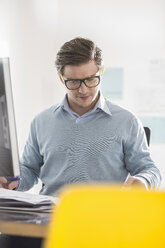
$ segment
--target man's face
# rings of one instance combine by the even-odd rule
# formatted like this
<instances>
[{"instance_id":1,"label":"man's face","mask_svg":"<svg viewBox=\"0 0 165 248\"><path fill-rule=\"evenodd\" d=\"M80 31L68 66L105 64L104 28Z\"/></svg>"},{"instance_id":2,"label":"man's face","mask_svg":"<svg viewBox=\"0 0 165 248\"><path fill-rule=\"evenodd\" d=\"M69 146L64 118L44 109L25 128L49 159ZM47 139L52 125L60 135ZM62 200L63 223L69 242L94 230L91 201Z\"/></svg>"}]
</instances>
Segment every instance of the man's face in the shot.
<instances>
[{"instance_id":1,"label":"man's face","mask_svg":"<svg viewBox=\"0 0 165 248\"><path fill-rule=\"evenodd\" d=\"M71 109L80 115L82 115L94 107L99 97L99 85L93 88L89 88L83 83L82 83L79 89L73 90L66 89L68 90L67 91L68 102ZM82 79L90 77L95 75L98 71L98 67L94 61L88 61L90 62L81 65L75 66L69 65L65 66L64 71L63 78L66 79Z\"/></svg>"}]
</instances>

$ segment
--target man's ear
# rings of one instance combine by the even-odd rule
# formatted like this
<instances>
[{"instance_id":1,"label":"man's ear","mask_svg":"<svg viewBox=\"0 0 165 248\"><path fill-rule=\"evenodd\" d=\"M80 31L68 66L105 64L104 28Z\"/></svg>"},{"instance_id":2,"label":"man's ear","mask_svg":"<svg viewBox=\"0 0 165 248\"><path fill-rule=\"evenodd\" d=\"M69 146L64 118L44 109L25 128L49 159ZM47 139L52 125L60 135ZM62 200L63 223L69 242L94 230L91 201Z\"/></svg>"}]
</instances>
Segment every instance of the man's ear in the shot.
<instances>
[{"instance_id":1,"label":"man's ear","mask_svg":"<svg viewBox=\"0 0 165 248\"><path fill-rule=\"evenodd\" d=\"M105 69L103 65L99 70L99 73L101 77L103 76Z\"/></svg>"},{"instance_id":2,"label":"man's ear","mask_svg":"<svg viewBox=\"0 0 165 248\"><path fill-rule=\"evenodd\" d=\"M64 84L64 82L61 74L58 72L58 76L59 76L61 82Z\"/></svg>"}]
</instances>

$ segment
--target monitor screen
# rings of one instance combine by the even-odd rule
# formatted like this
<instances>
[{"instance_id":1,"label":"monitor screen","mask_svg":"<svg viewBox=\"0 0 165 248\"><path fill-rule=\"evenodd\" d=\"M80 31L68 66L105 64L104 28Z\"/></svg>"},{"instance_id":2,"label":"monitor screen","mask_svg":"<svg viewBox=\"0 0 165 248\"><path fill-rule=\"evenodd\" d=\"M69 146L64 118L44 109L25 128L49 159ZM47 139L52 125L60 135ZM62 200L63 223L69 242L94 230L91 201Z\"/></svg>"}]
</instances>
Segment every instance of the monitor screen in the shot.
<instances>
[{"instance_id":1,"label":"monitor screen","mask_svg":"<svg viewBox=\"0 0 165 248\"><path fill-rule=\"evenodd\" d=\"M17 140L16 129L14 111L13 100L11 84L9 58L0 58L0 176L11 177L16 177L20 175L19 158Z\"/></svg>"}]
</instances>

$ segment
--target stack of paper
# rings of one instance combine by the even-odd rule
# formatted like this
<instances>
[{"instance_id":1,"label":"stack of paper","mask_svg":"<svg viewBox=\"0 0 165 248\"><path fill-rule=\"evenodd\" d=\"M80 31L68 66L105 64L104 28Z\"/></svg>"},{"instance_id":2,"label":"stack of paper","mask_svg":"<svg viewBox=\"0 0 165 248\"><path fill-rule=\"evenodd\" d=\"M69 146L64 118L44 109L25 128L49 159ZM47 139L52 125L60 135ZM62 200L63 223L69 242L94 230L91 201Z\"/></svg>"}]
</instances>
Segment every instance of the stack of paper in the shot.
<instances>
[{"instance_id":1,"label":"stack of paper","mask_svg":"<svg viewBox=\"0 0 165 248\"><path fill-rule=\"evenodd\" d=\"M37 195L24 192L17 191L0 188L0 219L2 219L6 218L5 215L11 218L12 219L16 217L18 220L18 215L20 219L25 220L32 222L34 216L34 222L37 222L37 220L41 220L43 217L42 222L44 218L48 219L48 213L49 213L55 210L55 205L58 204L59 200L57 197L55 197L44 195Z\"/></svg>"},{"instance_id":2,"label":"stack of paper","mask_svg":"<svg viewBox=\"0 0 165 248\"><path fill-rule=\"evenodd\" d=\"M45 195L37 195L23 192L11 190L0 188L0 210L4 209L9 210L27 211L48 212L52 211L54 208L54 204L56 204L58 203L58 199L59 198Z\"/></svg>"}]
</instances>

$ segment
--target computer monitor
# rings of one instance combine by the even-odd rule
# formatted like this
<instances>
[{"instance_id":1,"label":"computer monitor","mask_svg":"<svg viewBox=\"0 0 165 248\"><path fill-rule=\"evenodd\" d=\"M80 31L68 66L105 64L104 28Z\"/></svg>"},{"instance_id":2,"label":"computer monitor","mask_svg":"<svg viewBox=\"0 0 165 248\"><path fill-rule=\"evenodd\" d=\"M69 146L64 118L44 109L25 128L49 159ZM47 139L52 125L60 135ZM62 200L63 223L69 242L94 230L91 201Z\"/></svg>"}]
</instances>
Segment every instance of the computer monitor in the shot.
<instances>
[{"instance_id":1,"label":"computer monitor","mask_svg":"<svg viewBox=\"0 0 165 248\"><path fill-rule=\"evenodd\" d=\"M0 58L0 176L11 177L17 177L20 175L19 156L17 141L16 127L15 122L14 110L13 99L11 83L10 69L10 65L9 58Z\"/></svg>"}]
</instances>

